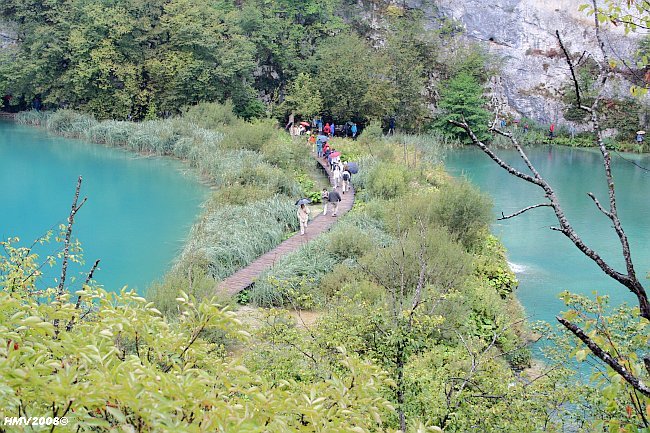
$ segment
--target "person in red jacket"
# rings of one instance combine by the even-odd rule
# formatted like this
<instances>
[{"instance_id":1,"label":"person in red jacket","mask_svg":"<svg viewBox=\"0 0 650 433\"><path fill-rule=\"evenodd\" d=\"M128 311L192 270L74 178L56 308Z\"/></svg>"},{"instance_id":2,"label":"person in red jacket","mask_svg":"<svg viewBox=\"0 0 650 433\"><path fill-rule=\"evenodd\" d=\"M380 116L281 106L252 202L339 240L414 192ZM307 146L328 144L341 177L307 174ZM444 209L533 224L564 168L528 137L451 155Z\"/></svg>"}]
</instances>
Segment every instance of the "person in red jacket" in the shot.
<instances>
[{"instance_id":1,"label":"person in red jacket","mask_svg":"<svg viewBox=\"0 0 650 433\"><path fill-rule=\"evenodd\" d=\"M324 134L329 136L331 129L329 123L326 123L323 129Z\"/></svg>"}]
</instances>

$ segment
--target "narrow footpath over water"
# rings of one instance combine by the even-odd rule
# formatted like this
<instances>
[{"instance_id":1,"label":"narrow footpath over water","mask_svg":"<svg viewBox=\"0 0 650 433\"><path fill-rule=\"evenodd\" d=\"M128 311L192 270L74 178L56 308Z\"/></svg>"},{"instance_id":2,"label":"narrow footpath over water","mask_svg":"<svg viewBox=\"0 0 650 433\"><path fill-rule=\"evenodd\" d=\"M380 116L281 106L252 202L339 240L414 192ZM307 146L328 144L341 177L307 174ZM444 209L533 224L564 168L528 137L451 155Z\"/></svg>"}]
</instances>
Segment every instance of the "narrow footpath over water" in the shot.
<instances>
[{"instance_id":1,"label":"narrow footpath over water","mask_svg":"<svg viewBox=\"0 0 650 433\"><path fill-rule=\"evenodd\" d=\"M348 212L352 207L354 203L354 189L352 186L347 194L341 194L342 201L338 204L338 217L333 217L330 215L319 215L309 222L305 235L301 235L297 233L277 246L277 247L263 255L246 267L241 269L229 277L223 280L217 287L217 291L232 296L251 286L255 281L263 272L271 267L279 260L286 255L296 250L306 243L317 237L328 230L333 225L337 222L338 218ZM316 160L326 172L330 181L330 186L332 183L332 174L328 165L321 159L313 155Z\"/></svg>"}]
</instances>

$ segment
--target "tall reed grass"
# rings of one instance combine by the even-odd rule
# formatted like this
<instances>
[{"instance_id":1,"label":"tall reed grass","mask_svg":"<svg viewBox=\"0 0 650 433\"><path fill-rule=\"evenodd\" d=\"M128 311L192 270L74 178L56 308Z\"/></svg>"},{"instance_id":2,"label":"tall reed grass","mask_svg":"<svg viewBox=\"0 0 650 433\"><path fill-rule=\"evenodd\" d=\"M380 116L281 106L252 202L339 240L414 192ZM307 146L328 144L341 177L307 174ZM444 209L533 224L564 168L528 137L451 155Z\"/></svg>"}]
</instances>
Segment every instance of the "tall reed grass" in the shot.
<instances>
[{"instance_id":1,"label":"tall reed grass","mask_svg":"<svg viewBox=\"0 0 650 433\"><path fill-rule=\"evenodd\" d=\"M295 197L301 194L300 186L293 178L293 172L287 170L291 168L304 168L308 162L308 151L285 139L267 122L248 123L228 120L221 123L213 118L212 122L224 125L222 131L204 129L182 118L146 121L139 123L112 120L97 122L92 116L69 110L60 110L50 114L33 111L19 113L17 119L19 123L44 126L53 133L73 138L78 138L115 147L122 147L135 152L177 157L187 161L219 187L237 184L244 185L269 186L275 192ZM214 118L227 116L222 112ZM189 111L196 117L196 111Z\"/></svg>"},{"instance_id":2,"label":"tall reed grass","mask_svg":"<svg viewBox=\"0 0 650 433\"><path fill-rule=\"evenodd\" d=\"M277 196L242 206L232 205L219 206L206 213L192 229L189 240L180 256L175 268L184 266L190 259L194 260L197 256L205 259L209 275L218 280L226 277L249 264L262 254L277 246L284 238L286 233L297 229L297 221L294 204L285 198Z\"/></svg>"},{"instance_id":3,"label":"tall reed grass","mask_svg":"<svg viewBox=\"0 0 650 433\"><path fill-rule=\"evenodd\" d=\"M20 112L15 115L15 121L20 124L28 125L33 126L45 126L48 118L51 114L51 112L46 112L40 111L33 110L27 111Z\"/></svg>"},{"instance_id":4,"label":"tall reed grass","mask_svg":"<svg viewBox=\"0 0 650 433\"><path fill-rule=\"evenodd\" d=\"M275 265L260 276L250 292L251 301L258 306L293 306L299 308L311 308L325 301L325 295L317 290L322 278L333 270L336 265L348 260L353 261L371 249L389 245L393 239L384 230L381 222L360 211L354 211L344 216L341 220L331 231L304 245L296 251L281 258Z\"/></svg>"},{"instance_id":5,"label":"tall reed grass","mask_svg":"<svg viewBox=\"0 0 650 433\"><path fill-rule=\"evenodd\" d=\"M211 295L210 286L248 264L280 243L288 233L298 229L293 201L302 194L300 185L294 178L297 173L306 172L310 161L306 147L287 139L268 121L249 123L237 118L232 112L232 107L215 104L200 104L185 110L185 117L170 119L145 121L139 123L111 120L98 122L92 116L68 110L46 113L33 111L21 113L16 117L20 123L41 126L56 134L77 138L142 153L176 157L185 160L213 183L220 192L229 191L228 194L215 194L219 199L208 202L202 215L191 231L187 244L170 272L162 282L154 285L149 295L164 309L174 307L168 301L176 297L178 290L189 290L199 297ZM236 191L246 192L249 196L245 203L238 199L227 202Z\"/></svg>"}]
</instances>

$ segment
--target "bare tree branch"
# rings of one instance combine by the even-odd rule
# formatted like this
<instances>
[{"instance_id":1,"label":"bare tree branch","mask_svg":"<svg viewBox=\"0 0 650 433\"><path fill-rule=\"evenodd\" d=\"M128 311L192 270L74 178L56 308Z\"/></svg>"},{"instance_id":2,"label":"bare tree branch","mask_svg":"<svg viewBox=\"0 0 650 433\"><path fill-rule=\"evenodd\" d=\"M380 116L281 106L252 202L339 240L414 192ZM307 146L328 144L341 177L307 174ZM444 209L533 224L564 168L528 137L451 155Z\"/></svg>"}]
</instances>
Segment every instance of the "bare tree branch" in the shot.
<instances>
[{"instance_id":1,"label":"bare tree branch","mask_svg":"<svg viewBox=\"0 0 650 433\"><path fill-rule=\"evenodd\" d=\"M93 275L99 264L100 260L96 260L93 266L88 274L86 279L84 283L84 286L89 284L90 280L92 279ZM74 325L75 321L74 316L68 323L66 326L66 331L69 332L71 331ZM82 296L80 295L79 295L76 302L75 308L76 310L80 309Z\"/></svg>"},{"instance_id":2,"label":"bare tree branch","mask_svg":"<svg viewBox=\"0 0 650 433\"><path fill-rule=\"evenodd\" d=\"M576 325L561 317L557 316L556 319L564 326L568 329L586 345L594 355L611 367L615 371L634 388L646 396L650 397L650 388L644 383L630 372L608 353L599 346Z\"/></svg>"},{"instance_id":3,"label":"bare tree branch","mask_svg":"<svg viewBox=\"0 0 650 433\"><path fill-rule=\"evenodd\" d=\"M603 207L594 194L590 192L590 193L586 194L592 199L599 210L610 219L614 218L613 217L611 213L605 209Z\"/></svg>"},{"instance_id":4,"label":"bare tree branch","mask_svg":"<svg viewBox=\"0 0 650 433\"><path fill-rule=\"evenodd\" d=\"M63 257L61 278L60 279L57 292L57 296L59 297L63 294L67 271L72 230L74 222L74 218L76 214L86 201L85 197L77 207L82 180L82 176L79 176L78 179L71 211L68 218L68 223L64 243Z\"/></svg>"},{"instance_id":5,"label":"bare tree branch","mask_svg":"<svg viewBox=\"0 0 650 433\"><path fill-rule=\"evenodd\" d=\"M478 139L466 122L459 122L454 120L450 120L451 123L465 130L473 141L473 143L483 150L492 160L509 173L530 183L540 186L538 180L531 176L521 172L507 164L500 158L488 147Z\"/></svg>"},{"instance_id":6,"label":"bare tree branch","mask_svg":"<svg viewBox=\"0 0 650 433\"><path fill-rule=\"evenodd\" d=\"M530 206L529 206L519 211L509 215L505 216L502 211L502 216L501 218L497 218L498 221L512 218L522 214L530 210L541 207L552 207L552 203L542 203Z\"/></svg>"},{"instance_id":7,"label":"bare tree branch","mask_svg":"<svg viewBox=\"0 0 650 433\"><path fill-rule=\"evenodd\" d=\"M69 258L70 252L70 246L73 226L74 224L74 218L76 214L86 201L85 197L81 203L77 206L82 180L82 176L79 176L77 182L74 198L69 216L64 243L63 258L61 269L61 275L56 296L57 301L60 299L64 292L65 288L65 283ZM59 335L59 318L53 320L53 324L55 329L55 338Z\"/></svg>"},{"instance_id":8,"label":"bare tree branch","mask_svg":"<svg viewBox=\"0 0 650 433\"><path fill-rule=\"evenodd\" d=\"M580 92L578 80L577 80L573 63L571 60L570 56L563 43L558 30L556 30L556 36L559 42L560 47L565 55L565 58L569 67L574 85L574 89L576 97L577 105L580 106L582 105Z\"/></svg>"},{"instance_id":9,"label":"bare tree branch","mask_svg":"<svg viewBox=\"0 0 650 433\"><path fill-rule=\"evenodd\" d=\"M612 72L605 46L600 33L600 24L596 13L594 16L595 34L603 60L600 66L599 78L600 88L598 95L590 108L580 105L581 109L590 114L599 149L603 158L603 163L608 190L609 206L609 211L604 208L592 194L588 194L595 203L599 210L607 216L612 222L622 248L622 252L626 267L627 275L616 273L617 275L608 273L599 263L599 265L606 273L628 288L637 297L640 309L640 315L650 321L650 304L645 290L636 276L627 236L623 229L618 215L614 182L611 167L611 156L605 145L600 124L598 105L605 85ZM568 53L564 50L565 58L571 69L572 63ZM597 0L592 0L593 10L597 10ZM578 87L575 75L571 74L575 87ZM561 46L563 46L558 30L556 34Z\"/></svg>"}]
</instances>

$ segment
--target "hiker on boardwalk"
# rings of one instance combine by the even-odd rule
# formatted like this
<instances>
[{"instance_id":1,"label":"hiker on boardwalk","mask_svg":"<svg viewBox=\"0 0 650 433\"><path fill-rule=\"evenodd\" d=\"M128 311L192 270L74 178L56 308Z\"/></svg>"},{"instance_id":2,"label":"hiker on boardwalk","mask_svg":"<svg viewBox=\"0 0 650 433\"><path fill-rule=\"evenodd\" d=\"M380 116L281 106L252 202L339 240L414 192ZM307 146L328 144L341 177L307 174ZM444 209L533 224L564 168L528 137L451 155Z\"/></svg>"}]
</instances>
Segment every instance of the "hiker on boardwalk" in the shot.
<instances>
[{"instance_id":1,"label":"hiker on boardwalk","mask_svg":"<svg viewBox=\"0 0 650 433\"><path fill-rule=\"evenodd\" d=\"M351 135L352 133L352 138L355 139L357 134L358 129L356 123L353 123L351 127L350 126Z\"/></svg>"},{"instance_id":2,"label":"hiker on boardwalk","mask_svg":"<svg viewBox=\"0 0 650 433\"><path fill-rule=\"evenodd\" d=\"M333 137L335 136L335 124L333 121L332 124L330 126L330 136Z\"/></svg>"},{"instance_id":3,"label":"hiker on boardwalk","mask_svg":"<svg viewBox=\"0 0 650 433\"><path fill-rule=\"evenodd\" d=\"M339 165L337 164L333 164L332 169L332 175L333 185L335 189L340 187L339 186L341 185L342 175L342 170L341 170Z\"/></svg>"},{"instance_id":4,"label":"hiker on boardwalk","mask_svg":"<svg viewBox=\"0 0 650 433\"><path fill-rule=\"evenodd\" d=\"M337 216L338 207L338 203L341 201L341 197L337 191L333 189L333 190L329 191L328 194L328 201L331 206L332 212L332 216L335 217ZM325 212L324 215L326 214Z\"/></svg>"},{"instance_id":5,"label":"hiker on boardwalk","mask_svg":"<svg viewBox=\"0 0 650 433\"><path fill-rule=\"evenodd\" d=\"M350 184L351 174L344 165L344 170L343 170L341 175L342 183L342 191L344 195L346 191L350 189Z\"/></svg>"},{"instance_id":6,"label":"hiker on boardwalk","mask_svg":"<svg viewBox=\"0 0 650 433\"><path fill-rule=\"evenodd\" d=\"M326 123L324 127L323 128L323 132L324 134L329 136L331 131L331 128L329 123Z\"/></svg>"},{"instance_id":7,"label":"hiker on boardwalk","mask_svg":"<svg viewBox=\"0 0 650 433\"><path fill-rule=\"evenodd\" d=\"M318 148L316 144L317 141L315 132L314 134L313 132L312 134L310 134L307 140L309 146L311 150L312 151L317 153L318 152Z\"/></svg>"},{"instance_id":8,"label":"hiker on boardwalk","mask_svg":"<svg viewBox=\"0 0 650 433\"><path fill-rule=\"evenodd\" d=\"M321 195L321 199L324 206L323 209L323 215L327 215L328 201L329 196L329 192L324 188L322 191Z\"/></svg>"},{"instance_id":9,"label":"hiker on boardwalk","mask_svg":"<svg viewBox=\"0 0 650 433\"><path fill-rule=\"evenodd\" d=\"M297 215L299 220L300 226L300 234L303 235L305 234L309 217L310 211L310 210L305 204L301 204L297 211Z\"/></svg>"}]
</instances>

